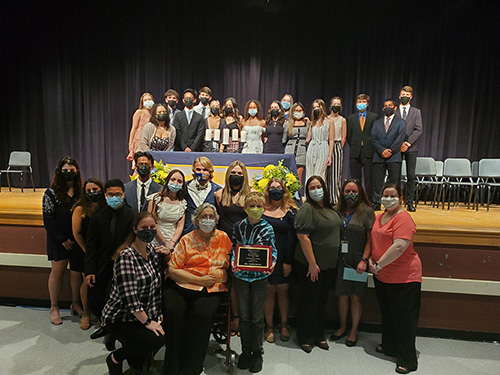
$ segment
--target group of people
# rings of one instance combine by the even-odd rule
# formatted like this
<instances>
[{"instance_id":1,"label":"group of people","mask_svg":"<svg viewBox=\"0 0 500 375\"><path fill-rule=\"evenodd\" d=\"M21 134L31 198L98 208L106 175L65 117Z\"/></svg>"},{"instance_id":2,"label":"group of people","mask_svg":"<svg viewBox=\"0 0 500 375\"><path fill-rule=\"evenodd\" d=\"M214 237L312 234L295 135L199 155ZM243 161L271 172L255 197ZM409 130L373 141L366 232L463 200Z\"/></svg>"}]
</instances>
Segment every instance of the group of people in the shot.
<instances>
[{"instance_id":1,"label":"group of people","mask_svg":"<svg viewBox=\"0 0 500 375\"><path fill-rule=\"evenodd\" d=\"M298 176L302 184L314 175L321 176L326 182L334 202L337 203L341 185L344 143L348 142L350 146L349 160L351 176L363 182L369 198L375 210L380 210L380 192L387 175L387 180L395 184L400 181L402 160L406 160L407 181L405 198L407 209L415 212L415 170L418 147L417 142L422 132L422 122L421 111L411 105L413 87L404 85L399 94L399 101L388 99L384 101L382 118L376 113L368 111L371 99L365 93L356 97L356 112L346 118L341 115L343 104L342 97L333 96L328 107L322 99L314 100L311 107L311 117L306 116L306 108L301 102L295 102L291 94L286 94L279 100L272 101L265 113L259 100L248 100L241 114L236 99L230 96L222 102L213 99L211 89L205 86L197 92L193 89L184 90L182 98L183 110L177 108L180 96L176 90L170 89L165 92L165 101L155 104L152 94L146 92L140 97L139 108L134 112L129 140L129 158L132 162L135 151L165 151L293 154L296 160Z\"/></svg>"},{"instance_id":2,"label":"group of people","mask_svg":"<svg viewBox=\"0 0 500 375\"><path fill-rule=\"evenodd\" d=\"M397 358L397 373L407 373L417 369L415 342L420 300L421 262L413 248L414 222L403 206L403 199L399 185L388 182L381 190L381 203L386 210L376 217L359 179L350 179L343 182L335 206L322 175L309 176L305 185L305 201L297 204L281 178L272 178L262 194L251 189L245 163L234 161L227 169L223 188L213 182L214 168L208 156L197 157L192 166L193 179L187 182L182 171L173 169L162 186L151 180L153 157L147 152L138 151L133 155L138 178L125 184L115 179L103 183L95 178L82 181L79 164L70 157L63 158L56 168L53 179L43 198L44 221L47 232L47 252L52 264L49 282L51 324L62 324L58 303L65 267L70 263L73 298L72 312L81 316L81 329L90 328L90 311L96 316L101 326L91 337L104 337L106 348L112 352L106 359L110 374L121 374L124 360L135 369L148 368L152 358L162 345L166 345L164 374L201 374L211 331L211 321L221 299L231 296L231 329L240 335L242 351L237 364L239 368L259 372L263 365L263 341L275 342L274 322L279 320L279 338L284 341L290 340L288 290L292 273L298 281L298 310L296 316L297 341L303 351L309 354L315 346L328 351L329 346L325 336L325 310L328 293L333 287L339 298L340 326L330 339L339 340L347 335L346 346L355 346L368 270L374 274L377 296L382 314L382 342L375 350ZM270 271L241 270L234 261L236 245L269 246L272 257ZM352 324L350 331L346 325L350 305ZM280 318L274 316L276 300ZM115 340L122 344L116 349Z\"/></svg>"}]
</instances>

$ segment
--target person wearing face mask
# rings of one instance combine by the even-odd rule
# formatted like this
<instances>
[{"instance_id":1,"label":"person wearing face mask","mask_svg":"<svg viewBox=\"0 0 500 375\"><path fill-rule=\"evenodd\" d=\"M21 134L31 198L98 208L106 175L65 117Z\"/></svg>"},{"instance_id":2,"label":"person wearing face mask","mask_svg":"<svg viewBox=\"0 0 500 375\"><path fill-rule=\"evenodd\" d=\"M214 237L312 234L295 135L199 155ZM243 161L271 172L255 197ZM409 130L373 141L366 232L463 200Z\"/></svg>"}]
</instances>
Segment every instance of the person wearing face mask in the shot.
<instances>
[{"instance_id":1,"label":"person wearing face mask","mask_svg":"<svg viewBox=\"0 0 500 375\"><path fill-rule=\"evenodd\" d=\"M204 203L209 203L215 206L216 202L215 193L222 187L212 181L214 174L214 168L212 163L209 158L202 156L195 159L192 166L193 175L193 179L186 183L186 213L184 227L182 234L183 236L195 229L193 224L191 218L197 207Z\"/></svg>"},{"instance_id":2,"label":"person wearing face mask","mask_svg":"<svg viewBox=\"0 0 500 375\"><path fill-rule=\"evenodd\" d=\"M280 105L283 111L283 115L285 120L288 120L290 117L290 109L292 105L294 102L294 100L291 94L284 94L280 102Z\"/></svg>"},{"instance_id":3,"label":"person wearing face mask","mask_svg":"<svg viewBox=\"0 0 500 375\"><path fill-rule=\"evenodd\" d=\"M265 323L264 310L269 276L271 272L251 271L243 271L236 268L234 253L236 245L260 245L272 247L272 268L276 265L277 254L274 231L272 227L262 216L265 210L265 198L259 192L251 192L245 199L244 209L248 217L236 223L233 228L232 242L233 246L232 257L232 263L236 293L238 302L239 324L242 352L238 360L237 367L241 369L248 369L254 373L262 370L263 362L263 352L262 348Z\"/></svg>"},{"instance_id":4,"label":"person wearing face mask","mask_svg":"<svg viewBox=\"0 0 500 375\"><path fill-rule=\"evenodd\" d=\"M199 102L194 108L195 111L201 115L202 115L203 119L207 119L210 115L210 106L209 104L212 98L212 90L207 86L203 86L199 91L199 93L198 98Z\"/></svg>"},{"instance_id":5,"label":"person wearing face mask","mask_svg":"<svg viewBox=\"0 0 500 375\"><path fill-rule=\"evenodd\" d=\"M221 109L221 115L225 122L223 129L229 129L229 143L225 144L221 142L221 152L232 153L241 153L240 133L241 129L241 124L243 121L243 116L239 115L238 105L236 99L232 97L228 97L228 98L224 100L223 105ZM238 139L233 139L232 135L234 130L238 130Z\"/></svg>"},{"instance_id":6,"label":"person wearing face mask","mask_svg":"<svg viewBox=\"0 0 500 375\"><path fill-rule=\"evenodd\" d=\"M132 124L129 136L129 153L126 160L133 161L133 156L138 149L140 143L140 139L143 127L150 121L151 115L151 111L153 107L154 103L154 97L148 92L144 92L141 97L139 104L139 108L134 112L132 120ZM132 165L132 170L134 167Z\"/></svg>"},{"instance_id":7,"label":"person wearing face mask","mask_svg":"<svg viewBox=\"0 0 500 375\"><path fill-rule=\"evenodd\" d=\"M148 206L148 210L153 216L157 223L157 235L153 244L167 247L169 252L173 252L181 236L185 220L185 213L187 204L185 198L186 194L185 189L185 178L183 172L177 169L170 171L165 180L165 185L161 191L148 197L149 202Z\"/></svg>"},{"instance_id":8,"label":"person wearing face mask","mask_svg":"<svg viewBox=\"0 0 500 375\"><path fill-rule=\"evenodd\" d=\"M414 236L416 232L416 225L409 213L403 208L403 197L399 184L386 183L381 192L381 201L385 211L377 216L371 232L371 244L372 252L369 261L369 267L374 276L375 288L382 318L382 343L375 348L377 352L396 358L396 373L405 374L417 370L418 364L415 343L420 309L422 274L422 266L420 258L414 249Z\"/></svg>"},{"instance_id":9,"label":"person wearing face mask","mask_svg":"<svg viewBox=\"0 0 500 375\"><path fill-rule=\"evenodd\" d=\"M315 99L312 105L312 122L307 135L306 144L308 144L306 156L306 181L312 176L315 175L321 176L325 182L327 167L331 165L333 152L334 140L334 128L332 123L327 119L325 104L322 99Z\"/></svg>"},{"instance_id":10,"label":"person wearing face mask","mask_svg":"<svg viewBox=\"0 0 500 375\"><path fill-rule=\"evenodd\" d=\"M281 341L288 341L290 338L290 333L288 329L288 322L289 300L288 294L289 284L289 277L291 273L294 253L297 241L297 238L294 226L295 214L298 208L294 200L291 196L284 182L281 178L273 177L269 182L264 192L266 203L265 211L263 217L273 228L276 240L277 256L276 265L269 279L269 284L267 290L265 308L266 329L265 334L265 341L270 342L275 342L273 324L274 320L275 300L277 299L281 319L280 334Z\"/></svg>"},{"instance_id":11,"label":"person wearing face mask","mask_svg":"<svg viewBox=\"0 0 500 375\"><path fill-rule=\"evenodd\" d=\"M102 326L122 343L121 347L108 355L106 359L109 374L114 375L122 374L122 367L124 360L128 362L129 366L137 371L149 370L151 353L156 353L165 343L165 333L161 324L162 316L162 280L161 253L157 252L151 242L155 237L157 231L155 220L149 212L141 212L133 218L131 232L114 254L113 281L109 298L102 312Z\"/></svg>"},{"instance_id":12,"label":"person wearing face mask","mask_svg":"<svg viewBox=\"0 0 500 375\"><path fill-rule=\"evenodd\" d=\"M266 118L266 122L264 142L264 148L263 153L280 154L284 154L283 140L284 126L285 120L283 111L281 105L280 101L273 101L270 105L268 111L268 115Z\"/></svg>"},{"instance_id":13,"label":"person wearing face mask","mask_svg":"<svg viewBox=\"0 0 500 375\"><path fill-rule=\"evenodd\" d=\"M176 90L172 89L168 89L165 93L164 96L164 100L167 105L167 109L169 116L170 123L172 124L175 116L180 111L177 107L178 100L179 98L179 94Z\"/></svg>"},{"instance_id":14,"label":"person wearing face mask","mask_svg":"<svg viewBox=\"0 0 500 375\"><path fill-rule=\"evenodd\" d=\"M373 183L372 202L375 210L380 210L380 193L386 177L386 171L388 175L387 181L395 184L399 182L402 159L401 151L400 150L406 136L406 121L394 115L397 108L396 101L387 98L384 102L383 112L384 116L374 122L371 134L372 142L374 148L373 163Z\"/></svg>"},{"instance_id":15,"label":"person wearing face mask","mask_svg":"<svg viewBox=\"0 0 500 375\"><path fill-rule=\"evenodd\" d=\"M125 196L126 204L136 212L147 211L148 206L147 197L162 190L162 186L151 179L151 172L154 163L154 159L150 153L139 151L134 155L136 165L135 169L139 177L125 184Z\"/></svg>"},{"instance_id":16,"label":"person wearing face mask","mask_svg":"<svg viewBox=\"0 0 500 375\"><path fill-rule=\"evenodd\" d=\"M358 327L362 313L362 299L366 293L367 281L353 281L346 270L355 270L359 275L367 271L368 263L371 254L370 239L370 233L375 217L372 207L358 179L348 179L343 183L336 207L336 211L340 213L343 222L342 239L346 252L342 251L339 257L337 269L337 276L335 286L335 293L339 298L338 303L340 322L340 327L331 335L331 340L336 341L346 336L346 346L351 347L357 345L357 337ZM347 316L350 309L352 326L349 333L347 329Z\"/></svg>"},{"instance_id":17,"label":"person wearing face mask","mask_svg":"<svg viewBox=\"0 0 500 375\"><path fill-rule=\"evenodd\" d=\"M158 103L153 106L151 113L150 122L144 125L141 134L140 142L138 150L143 152L150 151L170 151L173 149L176 137L176 129L171 125L165 104L161 103Z\"/></svg>"},{"instance_id":18,"label":"person wearing face mask","mask_svg":"<svg viewBox=\"0 0 500 375\"><path fill-rule=\"evenodd\" d=\"M101 321L102 311L108 299L113 272L113 262L112 258L115 251L131 233L133 220L136 213L125 204L125 189L122 181L118 179L112 179L105 183L104 190L107 206L94 213L91 217L87 234L85 258L85 280L88 286L88 301L91 312ZM105 329L101 327L90 336L94 339L106 335ZM114 348L114 338L108 335L105 339L105 345L110 350Z\"/></svg>"},{"instance_id":19,"label":"person wearing face mask","mask_svg":"<svg viewBox=\"0 0 500 375\"><path fill-rule=\"evenodd\" d=\"M342 172L343 158L343 148L346 140L347 122L345 118L341 115L342 105L342 98L336 96L331 99L330 106L331 113L328 117L333 125L334 127L334 143L333 156L331 166L327 168L327 184L330 189L330 194L335 205L339 196L340 190Z\"/></svg>"},{"instance_id":20,"label":"person wearing face mask","mask_svg":"<svg viewBox=\"0 0 500 375\"><path fill-rule=\"evenodd\" d=\"M299 309L297 313L297 340L302 350L307 353L311 352L314 345L324 350L330 350L325 337L325 314L326 304L329 292L334 284L336 270L340 248L340 238L342 222L338 214L333 208L325 182L321 176L311 176L307 181L305 186L306 196L306 201L296 214L295 226L300 244L295 251L295 268L299 281Z\"/></svg>"},{"instance_id":21,"label":"person wearing face mask","mask_svg":"<svg viewBox=\"0 0 500 375\"><path fill-rule=\"evenodd\" d=\"M369 200L371 197L370 195L373 190L373 165L372 161L374 153L374 150L371 138L371 133L374 122L380 117L376 114L367 110L370 104L370 97L365 94L359 94L356 99L356 106L357 112L351 115L347 119L347 141L350 147L349 156L350 173L352 177L364 182L365 191L369 194Z\"/></svg>"},{"instance_id":22,"label":"person wearing face mask","mask_svg":"<svg viewBox=\"0 0 500 375\"><path fill-rule=\"evenodd\" d=\"M194 110L194 106L197 94L196 90L188 88L184 91L183 96L184 109L175 115L173 122L173 126L175 127L177 134L176 136L175 151L196 152L201 151L204 137L204 117Z\"/></svg>"},{"instance_id":23,"label":"person wearing face mask","mask_svg":"<svg viewBox=\"0 0 500 375\"><path fill-rule=\"evenodd\" d=\"M208 129L211 133L211 139L208 141L204 139L203 146L203 152L222 152L222 132L225 126L225 120L221 118L220 107L220 102L217 100L213 100L210 102L209 109L210 115L205 120L205 126L204 135ZM215 139L215 135L218 129L219 139Z\"/></svg>"},{"instance_id":24,"label":"person wearing face mask","mask_svg":"<svg viewBox=\"0 0 500 375\"><path fill-rule=\"evenodd\" d=\"M223 294L228 291L226 284L228 276L227 269L229 265L229 254L231 250L231 241L225 232L216 229L219 216L215 207L209 203L203 203L195 211L193 215L193 223L196 229L183 237L177 246L168 264L168 279L166 279L163 294L165 317L163 325L166 333L166 347L163 374L200 374L203 369L203 363L208 347L212 324L212 319Z\"/></svg>"},{"instance_id":25,"label":"person wearing face mask","mask_svg":"<svg viewBox=\"0 0 500 375\"><path fill-rule=\"evenodd\" d=\"M297 174L302 185L303 183L303 173L306 162L306 140L309 130L310 122L306 119L304 107L302 103L298 102L291 107L290 111L291 115L286 123L282 141L285 145L285 154L294 154L297 167Z\"/></svg>"},{"instance_id":26,"label":"person wearing face mask","mask_svg":"<svg viewBox=\"0 0 500 375\"><path fill-rule=\"evenodd\" d=\"M90 327L90 312L87 297L87 285L85 282L85 271L84 266L85 262L86 240L91 216L106 205L104 194L104 187L102 182L97 179L90 178L84 182L80 198L75 204L72 209L72 231L75 239L80 248L71 248L70 257L71 269L78 272L82 275L82 281L79 290L83 310L80 321L80 328L87 331Z\"/></svg>"},{"instance_id":27,"label":"person wearing face mask","mask_svg":"<svg viewBox=\"0 0 500 375\"><path fill-rule=\"evenodd\" d=\"M413 88L410 86L404 86L400 91L399 97L401 104L398 110L395 111L395 116L403 118L406 122L406 138L402 145L400 150L406 162L407 179L406 188L405 199L408 211L415 212L416 210L414 203L416 187L416 177L415 175L416 163L418 152L418 140L423 131L421 110L412 106L410 103L413 97Z\"/></svg>"},{"instance_id":28,"label":"person wearing face mask","mask_svg":"<svg viewBox=\"0 0 500 375\"><path fill-rule=\"evenodd\" d=\"M242 148L242 153L249 153L258 154L263 153L263 139L266 128L266 123L263 117L263 110L260 102L256 100L251 100L246 103L244 119L242 122L242 128L247 134L247 139Z\"/></svg>"},{"instance_id":29,"label":"person wearing face mask","mask_svg":"<svg viewBox=\"0 0 500 375\"><path fill-rule=\"evenodd\" d=\"M72 216L71 209L80 196L82 187L82 180L79 166L76 160L68 156L59 161L54 173L50 187L44 193L42 202L43 222L47 233L46 244L48 260L51 261L51 270L48 281L48 287L51 304L50 313L50 322L55 325L61 325L62 321L59 311L58 303L65 272L67 268L72 248L77 247L72 231ZM71 308L71 313L81 315L82 311L79 290L81 282L80 272L75 271L71 272L72 298L74 303Z\"/></svg>"}]
</instances>

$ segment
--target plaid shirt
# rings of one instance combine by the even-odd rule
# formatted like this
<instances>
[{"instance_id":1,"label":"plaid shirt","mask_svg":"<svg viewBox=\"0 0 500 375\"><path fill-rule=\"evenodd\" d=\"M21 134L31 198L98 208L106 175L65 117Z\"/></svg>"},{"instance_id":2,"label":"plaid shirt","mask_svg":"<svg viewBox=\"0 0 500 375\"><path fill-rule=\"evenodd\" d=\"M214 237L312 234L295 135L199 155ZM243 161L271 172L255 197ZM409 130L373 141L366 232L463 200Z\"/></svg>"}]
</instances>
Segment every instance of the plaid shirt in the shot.
<instances>
[{"instance_id":1,"label":"plaid shirt","mask_svg":"<svg viewBox=\"0 0 500 375\"><path fill-rule=\"evenodd\" d=\"M162 276L160 264L160 255L154 251L154 247L150 244L147 247L148 260L144 259L135 249L130 246L126 249L122 251L114 265L114 271L111 294L103 310L103 325L118 322L132 322L137 321L134 312L145 311L149 318L156 320L161 317L161 294Z\"/></svg>"},{"instance_id":2,"label":"plaid shirt","mask_svg":"<svg viewBox=\"0 0 500 375\"><path fill-rule=\"evenodd\" d=\"M275 234L272 226L262 218L257 224L251 224L247 217L234 224L232 242L232 255L231 259L234 263L234 250L237 244L244 245L257 245L272 246L272 262L275 266L277 258L277 252L275 244ZM238 271L233 273L236 278L245 281L250 282L263 279L270 276L270 273L254 271Z\"/></svg>"}]
</instances>

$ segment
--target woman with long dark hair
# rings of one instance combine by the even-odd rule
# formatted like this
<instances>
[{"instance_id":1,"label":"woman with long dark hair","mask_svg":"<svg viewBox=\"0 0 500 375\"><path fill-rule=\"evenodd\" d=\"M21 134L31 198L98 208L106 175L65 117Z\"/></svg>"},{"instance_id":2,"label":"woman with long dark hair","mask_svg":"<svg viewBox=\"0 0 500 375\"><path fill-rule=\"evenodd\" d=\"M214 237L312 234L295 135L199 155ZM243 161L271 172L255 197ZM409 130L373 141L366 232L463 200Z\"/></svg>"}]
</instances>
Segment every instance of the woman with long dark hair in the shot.
<instances>
[{"instance_id":1,"label":"woman with long dark hair","mask_svg":"<svg viewBox=\"0 0 500 375\"><path fill-rule=\"evenodd\" d=\"M223 129L229 129L229 144L224 144L221 138L221 151L228 153L241 153L241 146L240 142L241 138L241 124L243 117L239 114L238 105L236 99L232 97L228 97L223 103L223 105L221 109L221 113L225 122ZM233 130L237 130L238 135L238 139L233 139ZM220 137L223 137L222 133Z\"/></svg>"},{"instance_id":2,"label":"woman with long dark hair","mask_svg":"<svg viewBox=\"0 0 500 375\"><path fill-rule=\"evenodd\" d=\"M47 254L52 266L48 281L49 294L51 303L50 314L50 320L52 324L57 325L63 324L59 311L58 302L65 271L68 265L71 249L76 245L72 230L72 215L71 210L81 193L82 180L79 166L76 160L68 156L60 160L55 170L51 185L45 192L43 198L43 216L44 226L47 232ZM82 311L79 290L81 283L81 274L77 271L71 271L70 276L73 303L71 307L71 313L81 315Z\"/></svg>"},{"instance_id":3,"label":"woman with long dark hair","mask_svg":"<svg viewBox=\"0 0 500 375\"><path fill-rule=\"evenodd\" d=\"M162 103L157 103L152 107L150 120L151 121L144 125L141 133L139 146L137 151L169 151L174 147L176 136L176 129L170 122L169 116L166 104Z\"/></svg>"},{"instance_id":4,"label":"woman with long dark hair","mask_svg":"<svg viewBox=\"0 0 500 375\"><path fill-rule=\"evenodd\" d=\"M261 103L257 100L250 100L246 103L245 108L244 119L241 124L241 129L247 133L247 138L242 147L242 153L263 153L263 135L265 131L265 123L263 111Z\"/></svg>"},{"instance_id":5,"label":"woman with long dark hair","mask_svg":"<svg viewBox=\"0 0 500 375\"><path fill-rule=\"evenodd\" d=\"M84 182L80 198L75 204L72 209L72 231L75 239L80 248L72 248L70 254L70 263L73 263L74 270L82 274L83 281L80 287L80 294L83 310L80 322L80 328L87 331L90 327L90 311L87 296L87 285L85 282L85 275L84 268L86 245L86 239L91 215L106 205L104 193L104 185L100 180L91 178Z\"/></svg>"},{"instance_id":6,"label":"woman with long dark hair","mask_svg":"<svg viewBox=\"0 0 500 375\"><path fill-rule=\"evenodd\" d=\"M285 119L281 104L279 101L275 100L270 105L268 109L268 114L266 118L266 122L264 144L264 148L263 153L267 153L280 154L284 153L283 140L284 127Z\"/></svg>"},{"instance_id":7,"label":"woman with long dark hair","mask_svg":"<svg viewBox=\"0 0 500 375\"><path fill-rule=\"evenodd\" d=\"M325 311L328 294L333 285L340 247L340 236L342 221L330 202L329 193L324 180L321 176L310 176L305 185L306 201L297 214L295 221L295 226L301 247L295 251L295 267L299 279L300 293L300 300L297 323L297 336L298 342L304 352L311 353L314 344L324 350L330 349L325 339Z\"/></svg>"}]
</instances>

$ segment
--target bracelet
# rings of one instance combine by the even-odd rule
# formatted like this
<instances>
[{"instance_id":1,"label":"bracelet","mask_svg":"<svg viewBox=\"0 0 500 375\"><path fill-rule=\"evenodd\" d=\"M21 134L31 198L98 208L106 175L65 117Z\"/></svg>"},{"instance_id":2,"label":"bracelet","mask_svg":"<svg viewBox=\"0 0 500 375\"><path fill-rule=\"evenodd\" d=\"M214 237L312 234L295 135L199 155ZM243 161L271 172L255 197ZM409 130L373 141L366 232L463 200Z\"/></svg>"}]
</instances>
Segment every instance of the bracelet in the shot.
<instances>
[{"instance_id":1,"label":"bracelet","mask_svg":"<svg viewBox=\"0 0 500 375\"><path fill-rule=\"evenodd\" d=\"M145 326L149 325L152 321L151 318L148 317L147 320L142 324Z\"/></svg>"},{"instance_id":2,"label":"bracelet","mask_svg":"<svg viewBox=\"0 0 500 375\"><path fill-rule=\"evenodd\" d=\"M362 257L361 260L367 263L369 262L369 259L365 257Z\"/></svg>"},{"instance_id":3,"label":"bracelet","mask_svg":"<svg viewBox=\"0 0 500 375\"><path fill-rule=\"evenodd\" d=\"M376 262L375 265L378 270L381 270L383 267L380 266L378 262Z\"/></svg>"}]
</instances>

